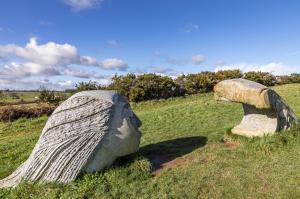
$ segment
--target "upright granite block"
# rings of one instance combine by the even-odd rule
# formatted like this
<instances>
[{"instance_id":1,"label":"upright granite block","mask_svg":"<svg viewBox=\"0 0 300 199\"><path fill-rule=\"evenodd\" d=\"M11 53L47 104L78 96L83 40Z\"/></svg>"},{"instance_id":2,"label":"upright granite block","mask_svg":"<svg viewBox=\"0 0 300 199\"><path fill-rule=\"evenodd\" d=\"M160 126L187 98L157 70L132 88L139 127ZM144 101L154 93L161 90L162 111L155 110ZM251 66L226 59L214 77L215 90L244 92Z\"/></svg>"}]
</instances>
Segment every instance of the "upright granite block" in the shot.
<instances>
[{"instance_id":1,"label":"upright granite block","mask_svg":"<svg viewBox=\"0 0 300 199\"><path fill-rule=\"evenodd\" d=\"M222 81L214 87L215 97L216 100L221 100L225 101L238 102L243 104L244 116L240 124L232 129L232 133L241 135L249 137L256 136L262 136L266 134L272 134L278 131L283 131L289 129L293 123L298 121L297 117L293 111L281 97L273 90L265 86L255 82L243 79L231 79Z\"/></svg>"},{"instance_id":2,"label":"upright granite block","mask_svg":"<svg viewBox=\"0 0 300 199\"><path fill-rule=\"evenodd\" d=\"M53 113L48 120L42 132L40 137L29 158L14 172L6 178L0 181L0 187L12 187L17 185L22 179L26 181L55 182L66 183L75 180L78 175L83 172L91 172L98 171L111 165L117 157L123 156L138 151L141 136L139 129L141 123L130 107L126 99L116 92L112 91L85 91L74 95L60 105Z\"/></svg>"}]
</instances>

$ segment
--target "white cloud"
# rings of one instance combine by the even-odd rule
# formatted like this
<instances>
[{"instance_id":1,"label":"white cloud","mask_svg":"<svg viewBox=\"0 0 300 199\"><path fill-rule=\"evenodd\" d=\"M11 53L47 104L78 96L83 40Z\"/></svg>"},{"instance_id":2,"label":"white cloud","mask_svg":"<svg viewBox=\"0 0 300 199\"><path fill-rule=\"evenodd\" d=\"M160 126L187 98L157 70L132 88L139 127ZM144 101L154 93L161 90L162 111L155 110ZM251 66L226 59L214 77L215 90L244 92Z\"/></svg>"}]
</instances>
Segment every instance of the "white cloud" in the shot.
<instances>
[{"instance_id":1,"label":"white cloud","mask_svg":"<svg viewBox=\"0 0 300 199\"><path fill-rule=\"evenodd\" d=\"M214 64L217 66L224 66L225 65L225 61L223 60L219 60Z\"/></svg>"},{"instance_id":2,"label":"white cloud","mask_svg":"<svg viewBox=\"0 0 300 199\"><path fill-rule=\"evenodd\" d=\"M64 3L71 7L73 9L71 10L78 11L84 10L100 7L104 0L64 0Z\"/></svg>"},{"instance_id":3,"label":"white cloud","mask_svg":"<svg viewBox=\"0 0 300 199\"><path fill-rule=\"evenodd\" d=\"M75 77L79 78L102 79L101 81L108 82L108 80L103 80L104 76L96 72L85 69L84 67L90 66L97 67L107 70L116 70L125 71L129 66L121 59L113 58L105 59L99 62L96 58L89 56L84 56L80 55L76 47L69 44L59 44L54 42L50 42L43 44L38 44L37 38L33 37L25 46L21 46L14 44L0 45L0 83L0 87L24 89L27 85L27 89L36 88L36 85L46 85L54 87L57 86L58 90L68 85L57 82L48 82L32 80L38 77L43 77L58 76L62 75Z\"/></svg>"},{"instance_id":4,"label":"white cloud","mask_svg":"<svg viewBox=\"0 0 300 199\"><path fill-rule=\"evenodd\" d=\"M94 66L98 65L98 61L94 58L89 56L81 56L80 59L80 63L84 65L90 65Z\"/></svg>"},{"instance_id":5,"label":"white cloud","mask_svg":"<svg viewBox=\"0 0 300 199\"><path fill-rule=\"evenodd\" d=\"M175 65L180 66L186 65L189 61L190 60L180 58L168 57L166 57L166 61L167 63Z\"/></svg>"},{"instance_id":6,"label":"white cloud","mask_svg":"<svg viewBox=\"0 0 300 199\"><path fill-rule=\"evenodd\" d=\"M114 58L104 59L99 65L103 68L106 69L114 69L118 68L119 70L123 70L123 71L127 69L128 67L128 66L123 60Z\"/></svg>"},{"instance_id":7,"label":"white cloud","mask_svg":"<svg viewBox=\"0 0 300 199\"><path fill-rule=\"evenodd\" d=\"M18 46L14 44L10 44L2 46L0 44L0 55L5 56L14 55L27 61L44 65L64 65L72 63L78 63L80 58L77 51L76 47L69 44L57 44L53 42L49 42L43 45L38 45L36 37L32 37L25 47Z\"/></svg>"},{"instance_id":8,"label":"white cloud","mask_svg":"<svg viewBox=\"0 0 300 199\"><path fill-rule=\"evenodd\" d=\"M61 86L65 87L69 87L74 85L72 81L70 80L66 80L68 81L58 81L57 83Z\"/></svg>"},{"instance_id":9,"label":"white cloud","mask_svg":"<svg viewBox=\"0 0 300 199\"><path fill-rule=\"evenodd\" d=\"M52 25L52 22L48 21L41 20L40 22L39 20L39 25L42 26L48 26Z\"/></svg>"},{"instance_id":10,"label":"white cloud","mask_svg":"<svg viewBox=\"0 0 300 199\"><path fill-rule=\"evenodd\" d=\"M182 66L193 63L191 64L199 65L203 63L206 59L206 57L204 55L198 54L195 55L190 58L186 58L170 56L166 54L164 54L158 51L156 51L155 50L154 55L156 58L164 60L166 63L179 66Z\"/></svg>"},{"instance_id":11,"label":"white cloud","mask_svg":"<svg viewBox=\"0 0 300 199\"><path fill-rule=\"evenodd\" d=\"M59 44L52 42L47 42L49 43L39 45L36 38L33 37L24 47L13 44L4 45L0 45L0 57L7 62L9 60L18 58L21 63L17 63L14 60L0 68L0 75L4 77L4 75L13 77L17 75L20 77L22 76L24 77L36 75L53 76L55 75L66 74L77 77L87 77L91 75L87 74L89 73L82 70L80 71L76 71L71 69L71 65L95 66L103 69L116 70L126 70L128 66L123 60L114 58L106 59L102 61L98 61L94 58L90 56L81 56L78 52L76 47L72 45L68 44Z\"/></svg>"},{"instance_id":12,"label":"white cloud","mask_svg":"<svg viewBox=\"0 0 300 199\"><path fill-rule=\"evenodd\" d=\"M94 80L101 85L108 85L112 82L112 78L110 77L102 77Z\"/></svg>"},{"instance_id":13,"label":"white cloud","mask_svg":"<svg viewBox=\"0 0 300 199\"><path fill-rule=\"evenodd\" d=\"M29 62L27 62L23 64L15 63L16 62L12 62L5 65L4 66L0 72L0 77L3 79L7 79L22 78L31 76L36 75L42 75L49 76L60 75L60 73L56 68L49 66L46 67L35 63Z\"/></svg>"},{"instance_id":14,"label":"white cloud","mask_svg":"<svg viewBox=\"0 0 300 199\"><path fill-rule=\"evenodd\" d=\"M64 75L76 77L81 78L90 78L94 76L94 73L87 71L79 69L71 68L67 68L61 73Z\"/></svg>"},{"instance_id":15,"label":"white cloud","mask_svg":"<svg viewBox=\"0 0 300 199\"><path fill-rule=\"evenodd\" d=\"M192 56L191 61L192 59L192 61L195 65L199 65L203 63L206 59L206 57L204 55L199 54Z\"/></svg>"},{"instance_id":16,"label":"white cloud","mask_svg":"<svg viewBox=\"0 0 300 199\"><path fill-rule=\"evenodd\" d=\"M283 64L285 63L279 62L273 62L268 64L262 65L252 64L244 63L232 65L228 65L220 66L215 69L215 71L224 70L240 69L243 72L255 71L268 72L274 75L289 75L292 73L298 73L299 71L299 67L294 67Z\"/></svg>"},{"instance_id":17,"label":"white cloud","mask_svg":"<svg viewBox=\"0 0 300 199\"><path fill-rule=\"evenodd\" d=\"M46 79L35 80L31 80L15 79L11 80L1 79L0 77L0 90L8 89L13 90L35 90L39 89L42 86L47 88L51 90L57 90L57 91L61 90L70 89L74 88L74 83L70 80L61 81L51 82L50 80Z\"/></svg>"},{"instance_id":18,"label":"white cloud","mask_svg":"<svg viewBox=\"0 0 300 199\"><path fill-rule=\"evenodd\" d=\"M119 42L115 40L107 40L106 43L111 47L118 47L119 46Z\"/></svg>"},{"instance_id":19,"label":"white cloud","mask_svg":"<svg viewBox=\"0 0 300 199\"><path fill-rule=\"evenodd\" d=\"M183 32L189 33L194 32L199 30L199 25L197 24L189 24L185 26L183 30L185 31Z\"/></svg>"}]
</instances>

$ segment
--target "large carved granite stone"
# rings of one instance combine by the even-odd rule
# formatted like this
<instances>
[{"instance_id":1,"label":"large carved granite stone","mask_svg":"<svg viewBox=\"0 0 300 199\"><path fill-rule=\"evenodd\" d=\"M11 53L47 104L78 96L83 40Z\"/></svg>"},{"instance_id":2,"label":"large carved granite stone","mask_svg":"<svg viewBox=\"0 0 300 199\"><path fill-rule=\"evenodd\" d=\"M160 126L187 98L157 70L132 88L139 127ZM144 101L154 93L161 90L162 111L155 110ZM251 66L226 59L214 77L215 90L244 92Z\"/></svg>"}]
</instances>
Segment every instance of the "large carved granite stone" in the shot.
<instances>
[{"instance_id":1,"label":"large carved granite stone","mask_svg":"<svg viewBox=\"0 0 300 199\"><path fill-rule=\"evenodd\" d=\"M98 171L111 165L117 157L123 156L138 151L141 135L138 128L140 127L141 123L130 107L126 99L114 91L85 91L74 95L60 105L53 113L48 120L37 143L28 159L14 172L6 178L0 181L0 187L9 187L16 186L22 179L26 181L55 182L66 183L74 180L81 172L91 172Z\"/></svg>"},{"instance_id":2,"label":"large carved granite stone","mask_svg":"<svg viewBox=\"0 0 300 199\"><path fill-rule=\"evenodd\" d=\"M282 131L286 130L290 128L293 122L298 122L297 118L294 112L280 96L273 90L265 86L255 82L243 79L232 79L222 81L214 87L215 97L216 100L221 100L234 102L238 102L243 104L244 116L240 124L232 129L232 133L241 135L249 137L256 136L262 136L266 134L272 134L278 131Z\"/></svg>"}]
</instances>

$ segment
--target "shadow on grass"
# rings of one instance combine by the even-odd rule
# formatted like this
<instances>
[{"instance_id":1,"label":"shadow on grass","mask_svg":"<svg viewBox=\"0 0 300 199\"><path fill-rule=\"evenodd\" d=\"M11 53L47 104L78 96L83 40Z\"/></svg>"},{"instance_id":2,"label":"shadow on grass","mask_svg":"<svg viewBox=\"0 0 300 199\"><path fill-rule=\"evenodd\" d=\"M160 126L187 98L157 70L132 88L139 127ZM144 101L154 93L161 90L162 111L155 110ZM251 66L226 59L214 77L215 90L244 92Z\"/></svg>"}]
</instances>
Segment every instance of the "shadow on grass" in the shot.
<instances>
[{"instance_id":1,"label":"shadow on grass","mask_svg":"<svg viewBox=\"0 0 300 199\"><path fill-rule=\"evenodd\" d=\"M151 162L153 171L157 170L163 167L164 164L170 162L175 159L191 152L196 149L204 146L207 142L207 137L201 136L197 136L193 137L187 137L164 141L157 143L144 146L140 148L140 150L139 154L147 158Z\"/></svg>"}]
</instances>

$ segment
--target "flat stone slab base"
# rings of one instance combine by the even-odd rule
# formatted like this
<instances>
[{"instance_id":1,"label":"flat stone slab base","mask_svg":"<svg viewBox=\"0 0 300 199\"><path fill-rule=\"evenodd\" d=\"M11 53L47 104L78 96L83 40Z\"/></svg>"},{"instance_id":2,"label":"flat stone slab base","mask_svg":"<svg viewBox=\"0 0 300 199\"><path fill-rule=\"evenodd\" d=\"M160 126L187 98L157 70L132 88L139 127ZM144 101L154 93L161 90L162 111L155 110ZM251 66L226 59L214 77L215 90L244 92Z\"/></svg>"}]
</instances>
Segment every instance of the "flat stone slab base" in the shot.
<instances>
[{"instance_id":1,"label":"flat stone slab base","mask_svg":"<svg viewBox=\"0 0 300 199\"><path fill-rule=\"evenodd\" d=\"M235 127L231 130L232 134L241 135L241 136L250 137L262 137L268 135L272 135L276 133L274 132L263 132L259 130L255 131L250 130L241 128L238 126Z\"/></svg>"},{"instance_id":2,"label":"flat stone slab base","mask_svg":"<svg viewBox=\"0 0 300 199\"><path fill-rule=\"evenodd\" d=\"M244 136L249 137L261 136L274 134L274 133L277 129L278 122L277 121L276 113L274 110L270 109L258 109L255 107L251 105L243 104L244 114L244 116L240 124L235 127L232 129L232 133Z\"/></svg>"}]
</instances>

